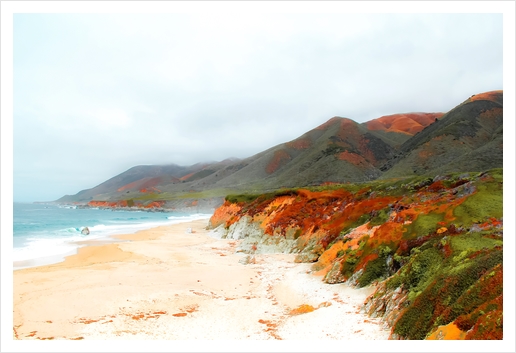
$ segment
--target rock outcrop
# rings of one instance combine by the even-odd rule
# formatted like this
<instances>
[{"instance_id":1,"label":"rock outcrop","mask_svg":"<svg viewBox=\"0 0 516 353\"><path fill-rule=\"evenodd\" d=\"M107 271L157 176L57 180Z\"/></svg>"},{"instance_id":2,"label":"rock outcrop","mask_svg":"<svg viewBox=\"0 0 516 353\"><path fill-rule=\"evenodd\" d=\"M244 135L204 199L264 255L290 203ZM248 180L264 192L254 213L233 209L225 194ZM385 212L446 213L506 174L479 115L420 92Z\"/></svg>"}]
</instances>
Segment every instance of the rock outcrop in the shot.
<instances>
[{"instance_id":1,"label":"rock outcrop","mask_svg":"<svg viewBox=\"0 0 516 353\"><path fill-rule=\"evenodd\" d=\"M286 237L279 235L266 236L259 223L255 222L250 216L244 216L234 223L230 225L226 230L223 225L219 225L212 233L216 237L224 239L231 239L242 240L239 245L239 251L251 254L256 253L290 253L295 250L296 242L292 237Z\"/></svg>"}]
</instances>

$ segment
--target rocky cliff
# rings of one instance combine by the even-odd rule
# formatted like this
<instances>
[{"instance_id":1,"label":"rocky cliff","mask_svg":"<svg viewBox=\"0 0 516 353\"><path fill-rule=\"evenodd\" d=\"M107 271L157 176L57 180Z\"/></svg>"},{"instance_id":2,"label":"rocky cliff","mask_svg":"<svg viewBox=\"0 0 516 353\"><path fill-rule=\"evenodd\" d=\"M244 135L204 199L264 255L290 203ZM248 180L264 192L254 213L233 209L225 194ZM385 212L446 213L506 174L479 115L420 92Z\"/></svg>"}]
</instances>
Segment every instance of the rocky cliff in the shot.
<instances>
[{"instance_id":1,"label":"rocky cliff","mask_svg":"<svg viewBox=\"0 0 516 353\"><path fill-rule=\"evenodd\" d=\"M381 318L392 331L391 338L404 339L438 339L442 338L485 339L501 339L503 334L503 204L502 200L503 178L501 168L482 172L448 174L431 177L402 178L358 184L340 184L298 189L286 189L267 194L228 195L223 205L217 209L210 220L210 227L222 238L241 239L240 250L250 254L262 252L280 252L297 253L296 262L313 262L312 271L323 276L323 280L329 284L346 283L359 287L374 285L377 291L364 303L363 310L369 315Z\"/></svg>"},{"instance_id":2,"label":"rocky cliff","mask_svg":"<svg viewBox=\"0 0 516 353\"><path fill-rule=\"evenodd\" d=\"M85 208L117 209L132 210L141 210L157 212L168 212L173 211L177 212L198 213L213 213L216 208L222 204L223 200L221 197L214 197L210 198L165 200L159 200L155 201L151 200L140 200L128 199L116 201L90 201L84 204L79 203L76 207Z\"/></svg>"}]
</instances>

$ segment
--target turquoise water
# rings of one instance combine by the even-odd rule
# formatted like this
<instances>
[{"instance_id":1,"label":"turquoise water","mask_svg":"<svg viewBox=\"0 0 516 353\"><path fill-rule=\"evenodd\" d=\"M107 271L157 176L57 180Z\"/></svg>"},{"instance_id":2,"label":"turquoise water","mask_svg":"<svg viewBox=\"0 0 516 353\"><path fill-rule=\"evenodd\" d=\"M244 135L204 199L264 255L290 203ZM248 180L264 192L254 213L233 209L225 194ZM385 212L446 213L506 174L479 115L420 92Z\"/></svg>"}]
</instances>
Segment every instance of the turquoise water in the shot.
<instances>
[{"instance_id":1,"label":"turquoise water","mask_svg":"<svg viewBox=\"0 0 516 353\"><path fill-rule=\"evenodd\" d=\"M90 240L109 240L112 235L133 233L139 230L151 228L156 226L186 222L194 219L209 218L212 214L195 214L176 212L157 212L112 210L89 208L82 209L69 206L60 206L49 204L13 203L13 261L15 269L34 266L62 261L64 257L75 253L83 241ZM90 234L85 236L80 232L84 227L88 227Z\"/></svg>"}]
</instances>

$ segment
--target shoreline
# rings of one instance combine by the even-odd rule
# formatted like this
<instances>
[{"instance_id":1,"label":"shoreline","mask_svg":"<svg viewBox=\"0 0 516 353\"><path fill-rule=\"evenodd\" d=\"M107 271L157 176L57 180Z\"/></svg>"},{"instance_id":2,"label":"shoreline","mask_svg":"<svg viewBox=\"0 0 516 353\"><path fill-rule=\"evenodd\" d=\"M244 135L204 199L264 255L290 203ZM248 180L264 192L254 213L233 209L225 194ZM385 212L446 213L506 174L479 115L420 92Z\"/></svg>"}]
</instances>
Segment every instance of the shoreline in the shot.
<instances>
[{"instance_id":1,"label":"shoreline","mask_svg":"<svg viewBox=\"0 0 516 353\"><path fill-rule=\"evenodd\" d=\"M179 218L170 221L161 225L150 224L147 227L145 222L140 224L143 228L139 229L135 229L133 233L121 233L100 235L99 237L91 239L87 239L75 241L69 241L70 246L76 246L75 248L63 253L20 260L13 260L12 264L13 266L13 271L61 263L66 260L67 257L77 254L80 249L86 246L94 246L119 242L126 241L130 239L124 240L118 236L124 237L128 234L135 234L141 231L146 231L154 228L182 223L204 219L209 219L210 215L208 214L200 213L198 214L192 214L192 216L199 216L199 218L190 218L183 220ZM133 210L144 212L147 210Z\"/></svg>"},{"instance_id":2,"label":"shoreline","mask_svg":"<svg viewBox=\"0 0 516 353\"><path fill-rule=\"evenodd\" d=\"M236 253L239 241L214 238L206 228L207 219L157 227L115 237L118 241L107 244L84 246L60 263L17 270L13 271L13 340L51 340L132 339L201 340L223 339L230 340L302 340L306 339L327 340L386 340L391 332L382 328L379 319L370 318L361 312L361 305L374 288L355 289L344 284L330 285L322 282L321 278L310 273L310 264L294 263L295 254L257 254L245 265L247 254Z\"/></svg>"}]
</instances>

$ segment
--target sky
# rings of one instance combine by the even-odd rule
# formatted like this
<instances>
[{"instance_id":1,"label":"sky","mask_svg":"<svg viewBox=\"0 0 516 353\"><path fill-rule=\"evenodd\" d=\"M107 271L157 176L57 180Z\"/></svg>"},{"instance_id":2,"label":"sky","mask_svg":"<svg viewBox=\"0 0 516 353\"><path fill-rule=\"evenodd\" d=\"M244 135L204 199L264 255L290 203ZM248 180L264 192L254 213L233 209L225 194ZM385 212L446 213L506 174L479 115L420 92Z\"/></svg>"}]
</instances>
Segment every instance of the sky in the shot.
<instances>
[{"instance_id":1,"label":"sky","mask_svg":"<svg viewBox=\"0 0 516 353\"><path fill-rule=\"evenodd\" d=\"M203 6L179 13L173 8L161 13L116 13L71 13L13 13L12 38L13 47L12 136L13 200L21 202L49 201L93 187L136 165L165 164L191 165L199 162L218 161L231 157L246 158L278 144L292 140L335 116L346 117L361 123L386 115L411 112L447 112L474 94L503 88L503 17L501 13L350 13L341 5L338 11L321 9L311 2L313 11L296 11L294 6L280 12L268 5L259 8L260 12L226 4L223 11Z\"/></svg>"}]
</instances>

